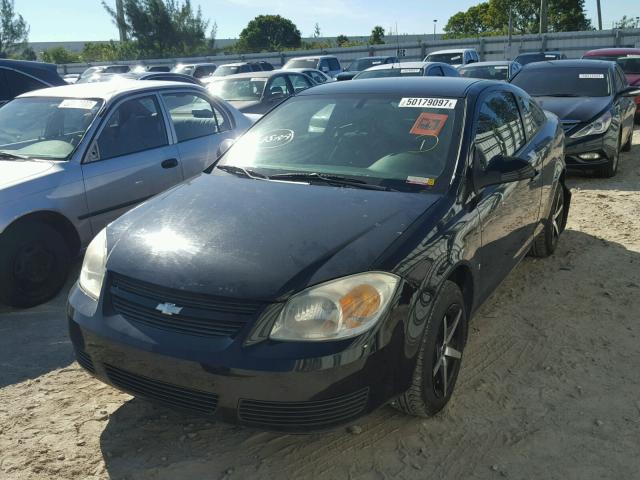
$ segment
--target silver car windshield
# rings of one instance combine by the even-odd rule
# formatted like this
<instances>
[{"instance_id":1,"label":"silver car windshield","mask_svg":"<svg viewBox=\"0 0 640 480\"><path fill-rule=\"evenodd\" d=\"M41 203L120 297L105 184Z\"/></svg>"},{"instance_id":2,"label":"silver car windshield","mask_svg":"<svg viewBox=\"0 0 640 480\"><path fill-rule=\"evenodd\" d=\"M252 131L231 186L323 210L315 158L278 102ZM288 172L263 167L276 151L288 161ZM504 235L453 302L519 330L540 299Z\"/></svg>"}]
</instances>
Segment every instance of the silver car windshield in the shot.
<instances>
[{"instance_id":1,"label":"silver car windshield","mask_svg":"<svg viewBox=\"0 0 640 480\"><path fill-rule=\"evenodd\" d=\"M219 166L242 167L257 174L270 177L293 173L316 173L322 175L338 175L398 190L411 191L421 189L437 190L447 185L455 163L462 134L463 100L451 98L407 98L400 95L305 95L293 98L268 114L233 145L220 161Z\"/></svg>"},{"instance_id":2,"label":"silver car windshield","mask_svg":"<svg viewBox=\"0 0 640 480\"><path fill-rule=\"evenodd\" d=\"M17 98L0 108L0 152L27 158L38 158L58 160L68 160L81 141L103 103L100 99L29 97Z\"/></svg>"}]
</instances>

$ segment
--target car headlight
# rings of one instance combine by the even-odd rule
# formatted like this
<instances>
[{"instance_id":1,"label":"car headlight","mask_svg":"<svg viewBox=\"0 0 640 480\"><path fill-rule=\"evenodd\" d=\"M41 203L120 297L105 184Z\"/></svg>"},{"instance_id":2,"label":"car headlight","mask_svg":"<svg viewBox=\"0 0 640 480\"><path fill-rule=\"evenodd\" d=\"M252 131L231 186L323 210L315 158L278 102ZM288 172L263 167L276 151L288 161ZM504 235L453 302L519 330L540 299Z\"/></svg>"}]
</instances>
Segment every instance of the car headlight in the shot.
<instances>
[{"instance_id":1,"label":"car headlight","mask_svg":"<svg viewBox=\"0 0 640 480\"><path fill-rule=\"evenodd\" d=\"M107 251L106 229L102 229L91 242L86 251L79 279L79 286L87 295L97 301L100 295L106 269Z\"/></svg>"},{"instance_id":2,"label":"car headlight","mask_svg":"<svg viewBox=\"0 0 640 480\"><path fill-rule=\"evenodd\" d=\"M578 138L583 137L588 135L599 134L606 132L611 124L612 118L612 114L608 111L589 124L575 133L570 136L573 138Z\"/></svg>"},{"instance_id":3,"label":"car headlight","mask_svg":"<svg viewBox=\"0 0 640 480\"><path fill-rule=\"evenodd\" d=\"M290 341L321 341L338 340L356 336L372 328L384 313L393 296L400 278L393 274L378 272L369 272L354 275L331 281L310 288L290 298L282 310L270 333L270 339Z\"/></svg>"}]
</instances>

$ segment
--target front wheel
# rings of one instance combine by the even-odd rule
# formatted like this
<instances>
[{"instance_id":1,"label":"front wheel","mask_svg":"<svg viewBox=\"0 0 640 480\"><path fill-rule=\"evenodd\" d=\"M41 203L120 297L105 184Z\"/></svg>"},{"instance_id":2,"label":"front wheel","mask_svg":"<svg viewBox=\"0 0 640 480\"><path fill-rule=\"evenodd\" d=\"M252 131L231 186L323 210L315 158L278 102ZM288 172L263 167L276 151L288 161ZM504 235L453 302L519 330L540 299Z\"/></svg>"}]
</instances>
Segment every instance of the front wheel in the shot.
<instances>
[{"instance_id":1,"label":"front wheel","mask_svg":"<svg viewBox=\"0 0 640 480\"><path fill-rule=\"evenodd\" d=\"M411 387L395 401L396 408L410 415L429 417L443 409L450 399L455 387L467 338L467 319L463 296L458 286L454 282L446 281L437 296L429 317L414 372Z\"/></svg>"},{"instance_id":2,"label":"front wheel","mask_svg":"<svg viewBox=\"0 0 640 480\"><path fill-rule=\"evenodd\" d=\"M563 186L559 182L549 216L545 222L543 231L534 239L530 254L535 257L547 257L553 254L557 247L560 235L564 229L566 212L565 211L565 198Z\"/></svg>"},{"instance_id":3,"label":"front wheel","mask_svg":"<svg viewBox=\"0 0 640 480\"><path fill-rule=\"evenodd\" d=\"M600 169L599 173L601 177L610 178L615 176L617 172L620 154L621 148L621 138L619 138L615 152L608 161L607 164Z\"/></svg>"}]
</instances>

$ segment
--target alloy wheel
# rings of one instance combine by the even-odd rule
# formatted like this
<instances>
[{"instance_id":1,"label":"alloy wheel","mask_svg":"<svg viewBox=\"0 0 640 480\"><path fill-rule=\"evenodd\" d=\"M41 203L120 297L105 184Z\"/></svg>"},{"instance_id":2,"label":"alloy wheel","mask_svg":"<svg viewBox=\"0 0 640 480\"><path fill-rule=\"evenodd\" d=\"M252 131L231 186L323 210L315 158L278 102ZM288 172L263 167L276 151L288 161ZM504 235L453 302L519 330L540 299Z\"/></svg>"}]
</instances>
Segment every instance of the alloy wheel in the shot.
<instances>
[{"instance_id":1,"label":"alloy wheel","mask_svg":"<svg viewBox=\"0 0 640 480\"><path fill-rule=\"evenodd\" d=\"M463 330L460 326L463 313L461 305L453 304L449 308L445 314L441 324L439 333L436 342L436 348L434 352L434 358L432 374L432 380L435 395L439 398L445 397L450 393L452 383L455 379L459 368L462 355L463 337L462 339Z\"/></svg>"}]
</instances>

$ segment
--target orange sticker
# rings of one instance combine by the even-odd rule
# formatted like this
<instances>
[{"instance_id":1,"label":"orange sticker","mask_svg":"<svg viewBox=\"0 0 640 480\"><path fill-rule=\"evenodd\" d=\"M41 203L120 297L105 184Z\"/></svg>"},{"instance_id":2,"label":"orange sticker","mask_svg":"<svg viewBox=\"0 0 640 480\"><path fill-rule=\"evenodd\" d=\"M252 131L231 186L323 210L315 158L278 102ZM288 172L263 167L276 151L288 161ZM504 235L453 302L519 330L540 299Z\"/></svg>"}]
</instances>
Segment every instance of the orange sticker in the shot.
<instances>
[{"instance_id":1,"label":"orange sticker","mask_svg":"<svg viewBox=\"0 0 640 480\"><path fill-rule=\"evenodd\" d=\"M427 135L438 136L445 124L449 116L445 114L440 114L425 112L420 114L410 131L411 134L418 135Z\"/></svg>"}]
</instances>

